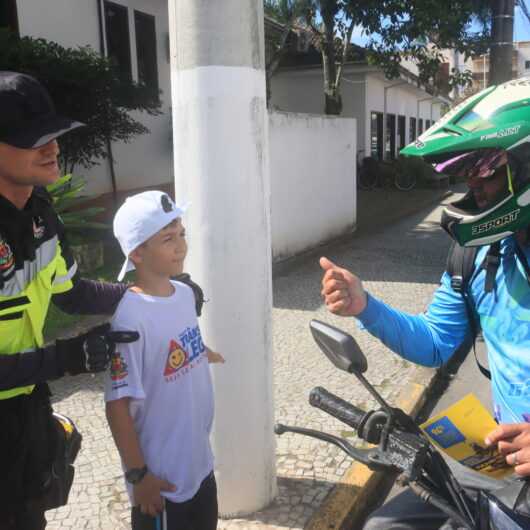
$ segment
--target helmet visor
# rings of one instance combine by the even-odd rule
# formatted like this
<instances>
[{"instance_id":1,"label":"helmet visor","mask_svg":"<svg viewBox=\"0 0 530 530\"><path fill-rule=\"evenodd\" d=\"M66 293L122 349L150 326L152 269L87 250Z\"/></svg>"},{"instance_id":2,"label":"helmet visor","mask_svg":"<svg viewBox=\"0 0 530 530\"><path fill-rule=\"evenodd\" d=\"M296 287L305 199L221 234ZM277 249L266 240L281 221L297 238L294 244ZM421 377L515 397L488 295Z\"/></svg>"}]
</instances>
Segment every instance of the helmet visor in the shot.
<instances>
[{"instance_id":1,"label":"helmet visor","mask_svg":"<svg viewBox=\"0 0 530 530\"><path fill-rule=\"evenodd\" d=\"M494 148L477 150L464 153L440 163L434 165L435 171L445 174L468 178L472 177L487 178L492 176L498 168L507 165L508 161L507 152L503 149Z\"/></svg>"}]
</instances>

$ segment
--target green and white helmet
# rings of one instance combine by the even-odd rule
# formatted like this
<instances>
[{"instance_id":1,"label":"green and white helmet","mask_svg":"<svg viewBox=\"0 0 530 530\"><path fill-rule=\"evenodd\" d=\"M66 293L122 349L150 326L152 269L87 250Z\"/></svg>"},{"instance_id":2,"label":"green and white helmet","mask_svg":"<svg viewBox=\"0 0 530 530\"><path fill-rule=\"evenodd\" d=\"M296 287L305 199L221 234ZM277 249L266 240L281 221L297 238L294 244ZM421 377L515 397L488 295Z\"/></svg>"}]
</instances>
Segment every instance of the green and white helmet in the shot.
<instances>
[{"instance_id":1,"label":"green and white helmet","mask_svg":"<svg viewBox=\"0 0 530 530\"><path fill-rule=\"evenodd\" d=\"M451 175L467 177L473 176L486 178L494 174L498 168L506 166L507 181L506 192L495 204L483 209L478 207L472 193L467 193L464 198L446 207L442 215L442 227L462 246L476 246L494 243L530 225L530 77L515 80L496 86L492 86L470 97L445 115L414 142L401 151L402 155L420 157L432 164L436 171Z\"/></svg>"}]
</instances>

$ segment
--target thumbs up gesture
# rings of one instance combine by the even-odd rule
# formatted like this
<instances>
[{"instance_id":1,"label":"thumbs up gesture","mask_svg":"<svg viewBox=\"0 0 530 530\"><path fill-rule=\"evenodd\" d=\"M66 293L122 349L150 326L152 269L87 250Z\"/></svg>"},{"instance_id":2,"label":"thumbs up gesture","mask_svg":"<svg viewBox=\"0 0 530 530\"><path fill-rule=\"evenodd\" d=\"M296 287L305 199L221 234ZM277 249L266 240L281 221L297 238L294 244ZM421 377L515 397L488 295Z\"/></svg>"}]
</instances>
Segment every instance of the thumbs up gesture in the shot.
<instances>
[{"instance_id":1,"label":"thumbs up gesture","mask_svg":"<svg viewBox=\"0 0 530 530\"><path fill-rule=\"evenodd\" d=\"M320 266L325 271L322 281L322 289L321 293L327 307L330 312L341 316L355 316L359 314L366 308L367 302L367 296L360 279L345 269L338 266L326 257L320 258Z\"/></svg>"}]
</instances>

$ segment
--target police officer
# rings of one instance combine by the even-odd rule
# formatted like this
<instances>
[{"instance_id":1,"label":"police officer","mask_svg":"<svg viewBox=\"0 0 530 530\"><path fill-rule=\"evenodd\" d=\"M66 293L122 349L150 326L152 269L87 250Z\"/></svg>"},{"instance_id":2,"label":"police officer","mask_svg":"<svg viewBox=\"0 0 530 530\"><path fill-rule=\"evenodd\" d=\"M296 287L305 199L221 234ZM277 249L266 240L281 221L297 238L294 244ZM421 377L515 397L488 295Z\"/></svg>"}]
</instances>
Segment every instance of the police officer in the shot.
<instances>
[{"instance_id":1,"label":"police officer","mask_svg":"<svg viewBox=\"0 0 530 530\"><path fill-rule=\"evenodd\" d=\"M107 324L101 325L78 337L56 341L53 345L44 346L43 327L51 300L64 312L83 314L111 314L121 298L127 286L80 279L65 237L64 226L54 211L45 187L59 178L57 138L83 125L70 119L57 115L49 95L40 83L28 75L2 71L0 75L0 530L36 530L46 527L44 511L54 506L50 501L55 477L52 471L57 451L58 436L49 399L50 394L46 381L64 376L104 370L114 349L116 337L110 336ZM131 332L123 341L136 340L137 334Z\"/></svg>"}]
</instances>

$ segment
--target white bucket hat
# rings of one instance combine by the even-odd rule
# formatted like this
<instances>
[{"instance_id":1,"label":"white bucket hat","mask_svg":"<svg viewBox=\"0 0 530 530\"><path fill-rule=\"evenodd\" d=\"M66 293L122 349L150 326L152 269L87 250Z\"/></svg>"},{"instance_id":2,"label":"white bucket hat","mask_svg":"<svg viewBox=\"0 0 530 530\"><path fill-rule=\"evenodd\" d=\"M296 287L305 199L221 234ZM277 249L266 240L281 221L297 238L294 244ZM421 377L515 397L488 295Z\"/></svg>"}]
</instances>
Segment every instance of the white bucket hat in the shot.
<instances>
[{"instance_id":1,"label":"white bucket hat","mask_svg":"<svg viewBox=\"0 0 530 530\"><path fill-rule=\"evenodd\" d=\"M131 252L155 234L174 220L181 217L186 209L186 205L178 208L168 194L160 191L146 191L128 198L115 214L113 225L113 231L126 258L118 276L118 281L122 280L126 273L136 268L129 257Z\"/></svg>"}]
</instances>

